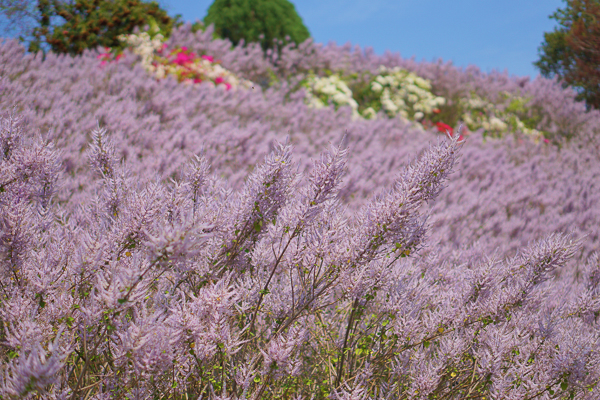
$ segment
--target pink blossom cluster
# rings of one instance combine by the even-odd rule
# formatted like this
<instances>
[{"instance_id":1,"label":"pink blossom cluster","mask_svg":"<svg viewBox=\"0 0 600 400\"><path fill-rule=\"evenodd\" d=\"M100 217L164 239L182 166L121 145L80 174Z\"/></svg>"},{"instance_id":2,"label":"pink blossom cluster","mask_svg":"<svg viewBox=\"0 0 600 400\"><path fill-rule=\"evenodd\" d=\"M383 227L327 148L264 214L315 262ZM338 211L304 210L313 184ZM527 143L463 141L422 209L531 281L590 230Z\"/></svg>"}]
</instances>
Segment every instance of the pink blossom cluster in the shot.
<instances>
[{"instance_id":1,"label":"pink blossom cluster","mask_svg":"<svg viewBox=\"0 0 600 400\"><path fill-rule=\"evenodd\" d=\"M104 53L100 53L97 57L97 59L101 60L101 65L103 66L107 64L109 62L116 62L120 60L118 59L121 59L123 55L119 54L115 55L111 53L111 49L110 47L106 47Z\"/></svg>"},{"instance_id":2,"label":"pink blossom cluster","mask_svg":"<svg viewBox=\"0 0 600 400\"><path fill-rule=\"evenodd\" d=\"M167 50L167 44L163 44L161 48L156 51L147 67L158 78L163 78L169 75L175 76L179 82L191 83L198 84L204 82L210 82L215 85L223 85L228 91L233 87L232 83L237 84L238 80L227 71L219 66L217 61L211 56L207 55L198 56L192 52L188 51L187 46L177 47L170 51ZM123 57L123 53L114 54L107 46L104 53L100 53L97 57L101 62L101 66L105 66L109 62L116 62Z\"/></svg>"},{"instance_id":3,"label":"pink blossom cluster","mask_svg":"<svg viewBox=\"0 0 600 400\"><path fill-rule=\"evenodd\" d=\"M176 48L168 52L166 43L158 52L158 56L152 64L156 68L162 64L163 66L176 65L180 67L174 71L179 82L188 81L195 83L200 83L204 80L210 79L203 70L198 68L198 63L209 65L215 64L216 62L213 57L207 55L203 55L199 57L184 46L180 48ZM228 91L233 87L223 76L217 76L212 80L215 85L223 84Z\"/></svg>"}]
</instances>

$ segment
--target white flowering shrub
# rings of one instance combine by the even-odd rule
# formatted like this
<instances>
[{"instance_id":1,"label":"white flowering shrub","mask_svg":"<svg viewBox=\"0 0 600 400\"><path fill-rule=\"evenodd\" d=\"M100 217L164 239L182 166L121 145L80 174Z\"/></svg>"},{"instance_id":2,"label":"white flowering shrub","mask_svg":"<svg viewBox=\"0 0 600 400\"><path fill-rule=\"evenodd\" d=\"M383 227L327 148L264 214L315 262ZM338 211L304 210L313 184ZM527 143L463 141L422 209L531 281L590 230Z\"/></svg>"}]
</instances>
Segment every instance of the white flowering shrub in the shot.
<instances>
[{"instance_id":1,"label":"white flowering shrub","mask_svg":"<svg viewBox=\"0 0 600 400\"><path fill-rule=\"evenodd\" d=\"M548 141L546 133L536 128L541 119L540 115L530 103L530 99L505 92L501 92L493 101L479 95L472 91L464 98L455 99L453 105L449 104L446 98L435 94L430 81L399 67L391 68L380 66L378 75L374 76L360 77L356 74L344 75L344 71L325 77L312 75L304 81L302 86L306 88L306 103L313 108L322 108L328 105L334 105L336 109L343 106L351 106L353 118L374 119L381 112L391 118L400 118L412 122L414 126L423 129L436 127L439 132L451 131L459 123L464 123L471 132L482 129L485 136L494 137L501 137L508 133L523 134L536 142L540 140Z\"/></svg>"},{"instance_id":2,"label":"white flowering shrub","mask_svg":"<svg viewBox=\"0 0 600 400\"><path fill-rule=\"evenodd\" d=\"M124 42L134 54L141 56L141 65L147 70L152 70L153 66L152 63L156 52L162 49L164 39L163 35L159 33L154 35L153 37L147 32L142 32L138 34L122 35L118 37L120 41Z\"/></svg>"},{"instance_id":3,"label":"white flowering shrub","mask_svg":"<svg viewBox=\"0 0 600 400\"><path fill-rule=\"evenodd\" d=\"M416 126L423 127L420 121L433 114L439 106L445 104L445 98L431 94L431 83L411 72L398 68L388 69L381 65L379 75L375 76L368 85L367 93L361 93L364 98L360 106L346 81L338 74L325 77L311 76L305 80L303 86L307 89L306 96L306 103L315 108L322 108L330 104L334 105L336 109L342 106L351 106L353 118L362 117L368 119L374 119L379 111L383 111L390 117L399 117L416 122Z\"/></svg>"},{"instance_id":4,"label":"white flowering shrub","mask_svg":"<svg viewBox=\"0 0 600 400\"><path fill-rule=\"evenodd\" d=\"M306 89L306 103L310 106L316 108L322 108L332 104L337 109L343 106L350 106L352 110L352 114L353 118L359 118L358 108L358 104L354 98L352 92L345 81L341 79L339 75L335 74L327 77L310 76L303 84Z\"/></svg>"},{"instance_id":5,"label":"white flowering shrub","mask_svg":"<svg viewBox=\"0 0 600 400\"><path fill-rule=\"evenodd\" d=\"M507 133L515 133L519 132L531 138L536 142L544 138L544 133L534 128L538 122L536 118L527 116L529 99L504 93L502 95L499 102L491 102L472 92L469 98L462 99L460 103L463 110L462 118L468 129L473 130L483 129L485 135L489 136L500 137ZM506 104L501 104L504 99Z\"/></svg>"},{"instance_id":6,"label":"white flowering shrub","mask_svg":"<svg viewBox=\"0 0 600 400\"><path fill-rule=\"evenodd\" d=\"M446 100L442 97L434 95L431 91L432 87L430 81L420 77L413 73L397 67L391 69L381 66L380 71L371 84L371 88L373 92L379 95L380 109L384 111L388 116L393 117L397 116L417 122L421 121L426 117L431 116L436 109L446 103ZM375 105L372 110L378 111Z\"/></svg>"}]
</instances>

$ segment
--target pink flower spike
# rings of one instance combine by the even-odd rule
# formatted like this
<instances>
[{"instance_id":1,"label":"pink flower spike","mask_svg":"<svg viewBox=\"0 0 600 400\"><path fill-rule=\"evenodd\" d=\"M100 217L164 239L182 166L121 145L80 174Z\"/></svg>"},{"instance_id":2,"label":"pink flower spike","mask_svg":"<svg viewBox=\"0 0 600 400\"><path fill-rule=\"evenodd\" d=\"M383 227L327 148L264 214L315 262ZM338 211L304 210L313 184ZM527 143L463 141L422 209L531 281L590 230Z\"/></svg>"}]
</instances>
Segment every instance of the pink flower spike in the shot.
<instances>
[{"instance_id":1,"label":"pink flower spike","mask_svg":"<svg viewBox=\"0 0 600 400\"><path fill-rule=\"evenodd\" d=\"M215 80L215 84L219 84L224 82L224 79L221 77L217 77Z\"/></svg>"},{"instance_id":2,"label":"pink flower spike","mask_svg":"<svg viewBox=\"0 0 600 400\"><path fill-rule=\"evenodd\" d=\"M550 141L550 140L546 138L545 137L543 141L546 143L549 143Z\"/></svg>"},{"instance_id":3,"label":"pink flower spike","mask_svg":"<svg viewBox=\"0 0 600 400\"><path fill-rule=\"evenodd\" d=\"M211 56L203 55L201 58L208 61L212 63L213 61L214 63L214 58Z\"/></svg>"}]
</instances>

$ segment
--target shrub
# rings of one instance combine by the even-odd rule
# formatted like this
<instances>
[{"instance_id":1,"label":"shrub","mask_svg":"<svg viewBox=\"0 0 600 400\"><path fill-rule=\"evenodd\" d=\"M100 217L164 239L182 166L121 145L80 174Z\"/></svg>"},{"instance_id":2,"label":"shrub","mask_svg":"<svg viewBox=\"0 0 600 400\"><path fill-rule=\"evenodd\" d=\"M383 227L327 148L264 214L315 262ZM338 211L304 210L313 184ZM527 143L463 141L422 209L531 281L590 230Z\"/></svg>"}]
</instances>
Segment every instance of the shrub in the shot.
<instances>
[{"instance_id":1,"label":"shrub","mask_svg":"<svg viewBox=\"0 0 600 400\"><path fill-rule=\"evenodd\" d=\"M273 40L289 42L301 43L308 39L310 35L308 30L304 25L300 17L296 12L293 4L286 0L216 0L209 8L204 21L206 25L214 24L215 32L222 37L226 38L236 44L243 40L247 43L252 42L260 42L264 49L273 48L276 44Z\"/></svg>"},{"instance_id":2,"label":"shrub","mask_svg":"<svg viewBox=\"0 0 600 400\"><path fill-rule=\"evenodd\" d=\"M600 109L600 56L597 50L600 45L600 2L596 0L568 0L566 7L555 12L551 17L559 22L560 26L552 32L544 33L545 41L540 48L540 58L535 64L543 75L549 77L556 76L579 91L578 99L585 100L588 107Z\"/></svg>"},{"instance_id":3,"label":"shrub","mask_svg":"<svg viewBox=\"0 0 600 400\"><path fill-rule=\"evenodd\" d=\"M99 46L121 48L123 47L118 37L123 34L129 34L133 32L134 28L152 25L168 35L173 27L179 20L179 16L172 18L153 1L149 3L142 0L76 0L72 2L65 2L58 0L38 0L38 8L41 16L40 25L34 29L34 36L36 40L30 44L30 52L39 50L42 42L47 43L54 52L75 55L81 54L85 49L94 49ZM61 24L54 24L53 20L59 16L65 21Z\"/></svg>"},{"instance_id":4,"label":"shrub","mask_svg":"<svg viewBox=\"0 0 600 400\"><path fill-rule=\"evenodd\" d=\"M141 65L158 79L162 79L169 75L177 77L178 82L193 83L209 83L213 85L222 85L228 89L240 86L247 88L251 88L253 84L249 81L240 79L230 72L223 68L209 55L203 55L199 56L191 52L185 47L168 50L168 46L162 42L163 37L160 33L151 38L147 31L137 34L123 35L118 38L127 44L130 50L141 58ZM98 58L107 58L101 62L104 64L112 58L110 53L106 52Z\"/></svg>"}]
</instances>

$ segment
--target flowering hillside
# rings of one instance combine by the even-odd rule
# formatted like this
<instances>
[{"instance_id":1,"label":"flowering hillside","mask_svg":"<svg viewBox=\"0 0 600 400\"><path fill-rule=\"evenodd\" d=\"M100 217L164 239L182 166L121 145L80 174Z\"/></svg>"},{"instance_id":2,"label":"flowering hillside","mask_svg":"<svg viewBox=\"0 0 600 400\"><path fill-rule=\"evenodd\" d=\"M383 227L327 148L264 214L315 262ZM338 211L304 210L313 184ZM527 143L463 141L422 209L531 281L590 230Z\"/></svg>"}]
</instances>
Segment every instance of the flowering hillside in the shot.
<instances>
[{"instance_id":1,"label":"flowering hillside","mask_svg":"<svg viewBox=\"0 0 600 400\"><path fill-rule=\"evenodd\" d=\"M193 33L189 25L175 30L167 41L157 32L140 32L120 39L130 47L123 54L104 48L78 57L27 54L14 40L0 43L0 314L1 398L420 399L505 399L598 398L600 277L600 114L573 100L576 94L547 79L530 80L438 63L420 63L356 48L305 43L264 53L259 44L232 46L227 40L214 40L210 29Z\"/></svg>"}]
</instances>

